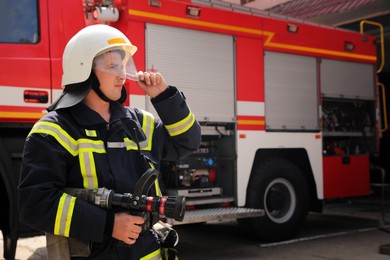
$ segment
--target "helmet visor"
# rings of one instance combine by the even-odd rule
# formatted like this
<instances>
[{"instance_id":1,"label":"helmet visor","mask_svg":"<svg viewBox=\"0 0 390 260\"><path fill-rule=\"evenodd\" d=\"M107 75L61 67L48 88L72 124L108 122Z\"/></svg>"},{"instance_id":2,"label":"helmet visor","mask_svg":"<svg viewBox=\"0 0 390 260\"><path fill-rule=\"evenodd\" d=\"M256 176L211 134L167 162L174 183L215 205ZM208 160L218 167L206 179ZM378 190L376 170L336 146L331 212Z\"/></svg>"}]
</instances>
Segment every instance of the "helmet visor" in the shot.
<instances>
[{"instance_id":1,"label":"helmet visor","mask_svg":"<svg viewBox=\"0 0 390 260\"><path fill-rule=\"evenodd\" d=\"M131 55L123 50L119 49L114 49L99 55L94 58L93 67L96 70L116 76L128 79L134 81L139 81L139 78L137 74L137 70L133 59Z\"/></svg>"}]
</instances>

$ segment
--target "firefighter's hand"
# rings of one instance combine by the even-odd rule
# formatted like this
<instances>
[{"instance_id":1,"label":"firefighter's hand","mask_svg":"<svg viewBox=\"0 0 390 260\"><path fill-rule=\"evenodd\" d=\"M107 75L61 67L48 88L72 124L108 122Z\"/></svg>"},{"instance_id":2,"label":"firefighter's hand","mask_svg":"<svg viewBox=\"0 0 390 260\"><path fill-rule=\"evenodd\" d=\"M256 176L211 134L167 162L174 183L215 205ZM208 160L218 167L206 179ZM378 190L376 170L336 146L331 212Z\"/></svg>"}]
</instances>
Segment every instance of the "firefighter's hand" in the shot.
<instances>
[{"instance_id":1,"label":"firefighter's hand","mask_svg":"<svg viewBox=\"0 0 390 260\"><path fill-rule=\"evenodd\" d=\"M138 86L148 95L152 98L156 97L157 96L162 92L167 89L168 85L163 77L160 73L146 72L139 71L137 74L138 74L140 80L138 81L137 82Z\"/></svg>"},{"instance_id":2,"label":"firefighter's hand","mask_svg":"<svg viewBox=\"0 0 390 260\"><path fill-rule=\"evenodd\" d=\"M115 213L114 225L113 228L112 237L130 245L135 243L137 238L138 238L142 230L141 226L144 222L145 221L143 217L131 215L125 212Z\"/></svg>"}]
</instances>

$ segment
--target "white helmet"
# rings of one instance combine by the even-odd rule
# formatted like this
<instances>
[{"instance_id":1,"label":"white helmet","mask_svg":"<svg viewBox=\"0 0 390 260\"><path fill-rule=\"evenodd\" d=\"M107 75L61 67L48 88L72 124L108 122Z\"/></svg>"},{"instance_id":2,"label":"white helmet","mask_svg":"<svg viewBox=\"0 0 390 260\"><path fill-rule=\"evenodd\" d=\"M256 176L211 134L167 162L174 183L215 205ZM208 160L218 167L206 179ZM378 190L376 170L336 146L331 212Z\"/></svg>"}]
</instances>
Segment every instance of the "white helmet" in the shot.
<instances>
[{"instance_id":1,"label":"white helmet","mask_svg":"<svg viewBox=\"0 0 390 260\"><path fill-rule=\"evenodd\" d=\"M94 58L98 55L106 51L113 49L121 49L131 56L135 53L137 49L122 32L115 28L109 26L107 25L98 24L85 27L73 36L66 46L63 55L63 66L62 87L71 84L82 82L88 79L90 75Z\"/></svg>"},{"instance_id":2,"label":"white helmet","mask_svg":"<svg viewBox=\"0 0 390 260\"><path fill-rule=\"evenodd\" d=\"M136 71L132 56L136 52L137 47L133 45L125 35L117 29L106 25L97 24L85 27L70 39L65 48L63 56L63 66L62 87L65 88L61 96L51 105L46 109L49 111L73 106L81 102L93 87L97 87L96 91L99 92L99 86L90 83L83 87L77 83L82 83L89 79L91 75L94 58L106 52L113 50L120 50L124 52L128 63L126 65L126 78L137 80ZM122 103L126 97L126 92L123 86L121 101ZM100 96L104 94L97 93Z\"/></svg>"}]
</instances>

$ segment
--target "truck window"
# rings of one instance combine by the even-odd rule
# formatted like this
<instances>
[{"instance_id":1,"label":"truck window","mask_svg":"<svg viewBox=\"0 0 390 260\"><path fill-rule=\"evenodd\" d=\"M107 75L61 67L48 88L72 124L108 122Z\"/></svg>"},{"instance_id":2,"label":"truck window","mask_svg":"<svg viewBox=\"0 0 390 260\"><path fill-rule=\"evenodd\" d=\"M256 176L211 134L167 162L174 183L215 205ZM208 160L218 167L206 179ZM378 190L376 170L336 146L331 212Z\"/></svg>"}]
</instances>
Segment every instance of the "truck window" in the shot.
<instances>
[{"instance_id":1,"label":"truck window","mask_svg":"<svg viewBox=\"0 0 390 260\"><path fill-rule=\"evenodd\" d=\"M32 44L37 43L39 39L38 30L38 19L37 0L7 0L2 4L2 8L0 8L0 43L25 43Z\"/></svg>"}]
</instances>

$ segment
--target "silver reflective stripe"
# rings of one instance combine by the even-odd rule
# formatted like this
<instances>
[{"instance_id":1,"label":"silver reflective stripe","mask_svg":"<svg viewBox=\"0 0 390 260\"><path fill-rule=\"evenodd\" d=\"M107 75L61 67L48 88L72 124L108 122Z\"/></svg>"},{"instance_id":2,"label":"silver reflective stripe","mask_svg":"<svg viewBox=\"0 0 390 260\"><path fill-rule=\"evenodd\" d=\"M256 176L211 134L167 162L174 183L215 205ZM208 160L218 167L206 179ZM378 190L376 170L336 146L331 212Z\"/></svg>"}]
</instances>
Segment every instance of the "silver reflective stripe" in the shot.
<instances>
[{"instance_id":1,"label":"silver reflective stripe","mask_svg":"<svg viewBox=\"0 0 390 260\"><path fill-rule=\"evenodd\" d=\"M133 141L125 137L123 142L107 142L107 148L120 148L118 149L122 148L126 148L128 150L136 150L138 149L136 143Z\"/></svg>"},{"instance_id":2,"label":"silver reflective stripe","mask_svg":"<svg viewBox=\"0 0 390 260\"><path fill-rule=\"evenodd\" d=\"M189 129L191 128L195 121L195 117L193 113L191 112L190 112L187 117L173 124L169 125L165 125L165 127L169 133L170 136L176 136L181 134L185 132Z\"/></svg>"},{"instance_id":3,"label":"silver reflective stripe","mask_svg":"<svg viewBox=\"0 0 390 260\"><path fill-rule=\"evenodd\" d=\"M83 176L83 187L87 189L97 189L98 187L98 180L97 178L95 164L93 154L92 152L81 152L79 155L80 168L82 176Z\"/></svg>"},{"instance_id":4,"label":"silver reflective stripe","mask_svg":"<svg viewBox=\"0 0 390 260\"><path fill-rule=\"evenodd\" d=\"M69 134L58 125L54 123L48 122L38 122L31 131L29 135L36 133L48 134L55 138L60 144L65 149L71 154L75 156L79 155L79 159L80 169L83 179L83 187L89 189L93 189L98 187L98 181L96 173L95 163L93 153L106 153L103 141L99 140L92 140L84 138L81 138L77 140L73 139Z\"/></svg>"},{"instance_id":5,"label":"silver reflective stripe","mask_svg":"<svg viewBox=\"0 0 390 260\"><path fill-rule=\"evenodd\" d=\"M137 148L137 147L136 143L128 138L124 138L124 141L122 142L107 142L107 147L110 148L126 148L128 150L136 150Z\"/></svg>"},{"instance_id":6,"label":"silver reflective stripe","mask_svg":"<svg viewBox=\"0 0 390 260\"><path fill-rule=\"evenodd\" d=\"M127 140L129 141L119 142L107 142L107 148L114 148L118 149L125 148L128 150L137 150L138 148L136 144L136 143L131 140ZM142 150L147 150L142 148L147 148L148 144L148 140L146 140L144 141L139 143L139 145ZM127 139L126 137L125 139Z\"/></svg>"},{"instance_id":7,"label":"silver reflective stripe","mask_svg":"<svg viewBox=\"0 0 390 260\"><path fill-rule=\"evenodd\" d=\"M97 133L96 130L91 130L85 129L85 132L88 137L97 137Z\"/></svg>"},{"instance_id":8,"label":"silver reflective stripe","mask_svg":"<svg viewBox=\"0 0 390 260\"><path fill-rule=\"evenodd\" d=\"M126 143L127 142L107 142L107 148L125 148L127 146Z\"/></svg>"},{"instance_id":9,"label":"silver reflective stripe","mask_svg":"<svg viewBox=\"0 0 390 260\"><path fill-rule=\"evenodd\" d=\"M56 217L54 229L54 234L69 237L69 235L73 211L76 199L76 198L65 193L64 192L60 199L58 204Z\"/></svg>"},{"instance_id":10,"label":"silver reflective stripe","mask_svg":"<svg viewBox=\"0 0 390 260\"><path fill-rule=\"evenodd\" d=\"M146 136L146 140L139 143L142 150L149 150L149 152L152 148L152 141L154 130L154 124L155 120L154 116L150 113L146 111L143 111L143 117L142 128Z\"/></svg>"},{"instance_id":11,"label":"silver reflective stripe","mask_svg":"<svg viewBox=\"0 0 390 260\"><path fill-rule=\"evenodd\" d=\"M146 111L143 111L143 116L142 129L146 137L146 140L139 142L140 149L150 151L152 148L152 141L154 130L154 122L155 120L152 114ZM125 148L128 150L136 150L138 149L137 145L134 141L127 138L124 138L123 142L107 142L107 148Z\"/></svg>"},{"instance_id":12,"label":"silver reflective stripe","mask_svg":"<svg viewBox=\"0 0 390 260\"><path fill-rule=\"evenodd\" d=\"M105 152L104 142L99 140L96 141L82 138L78 140L73 139L69 134L58 125L54 123L48 122L38 122L33 128L29 134L30 135L36 133L48 134L55 138L66 150L74 156L77 156L80 150L90 150L94 152L103 153Z\"/></svg>"},{"instance_id":13,"label":"silver reflective stripe","mask_svg":"<svg viewBox=\"0 0 390 260\"><path fill-rule=\"evenodd\" d=\"M70 196L67 196L65 200L63 205L63 209L60 221L59 235L65 235L66 225L68 214L70 206L71 198Z\"/></svg>"},{"instance_id":14,"label":"silver reflective stripe","mask_svg":"<svg viewBox=\"0 0 390 260\"><path fill-rule=\"evenodd\" d=\"M139 144L142 151L143 150L151 150L147 148L149 147L149 139L146 140L139 143L141 144Z\"/></svg>"},{"instance_id":15,"label":"silver reflective stripe","mask_svg":"<svg viewBox=\"0 0 390 260\"><path fill-rule=\"evenodd\" d=\"M104 153L105 151L104 142L99 140L80 139L76 141L78 142L78 148L79 152L90 151L101 153Z\"/></svg>"},{"instance_id":16,"label":"silver reflective stripe","mask_svg":"<svg viewBox=\"0 0 390 260\"><path fill-rule=\"evenodd\" d=\"M39 133L48 134L52 136L69 152L74 156L76 156L78 152L77 142L71 137L70 138L69 134L56 124L48 122L37 122L39 123L35 124L29 135L36 133Z\"/></svg>"}]
</instances>

